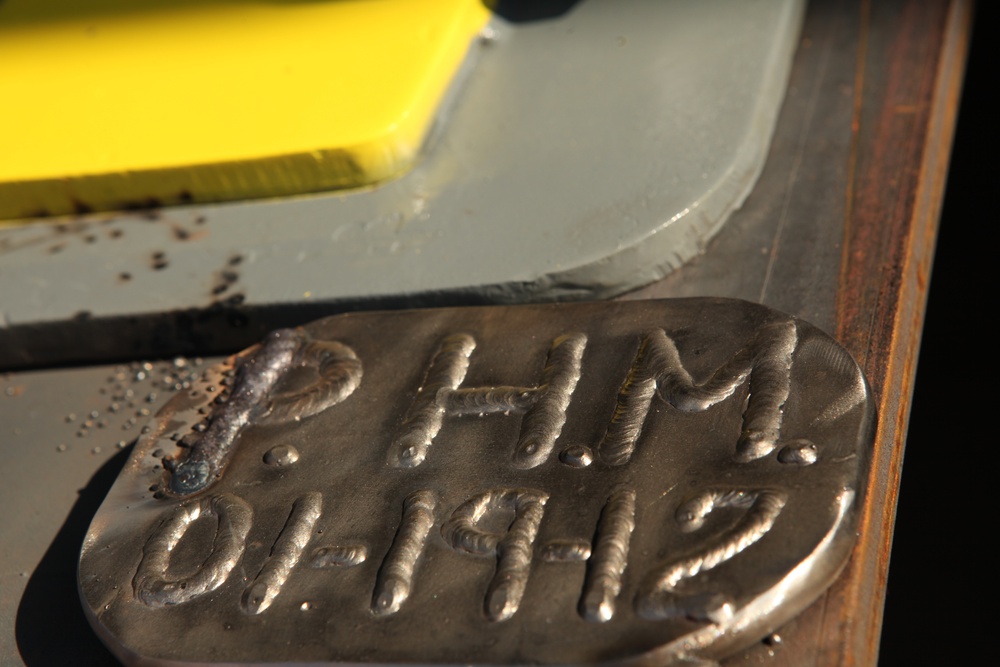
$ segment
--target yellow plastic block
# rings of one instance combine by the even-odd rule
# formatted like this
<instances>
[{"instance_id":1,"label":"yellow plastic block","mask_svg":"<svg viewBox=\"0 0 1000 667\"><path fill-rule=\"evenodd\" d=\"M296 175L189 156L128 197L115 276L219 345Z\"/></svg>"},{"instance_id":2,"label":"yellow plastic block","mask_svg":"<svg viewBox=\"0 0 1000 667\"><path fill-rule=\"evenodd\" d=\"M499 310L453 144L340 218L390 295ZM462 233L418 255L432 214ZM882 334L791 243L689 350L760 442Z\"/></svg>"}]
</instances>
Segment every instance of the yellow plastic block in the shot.
<instances>
[{"instance_id":1,"label":"yellow plastic block","mask_svg":"<svg viewBox=\"0 0 1000 667\"><path fill-rule=\"evenodd\" d=\"M445 90L489 13L480 0L7 0L0 4L0 219L199 201L216 201L311 192L370 184L398 175L412 164Z\"/></svg>"}]
</instances>

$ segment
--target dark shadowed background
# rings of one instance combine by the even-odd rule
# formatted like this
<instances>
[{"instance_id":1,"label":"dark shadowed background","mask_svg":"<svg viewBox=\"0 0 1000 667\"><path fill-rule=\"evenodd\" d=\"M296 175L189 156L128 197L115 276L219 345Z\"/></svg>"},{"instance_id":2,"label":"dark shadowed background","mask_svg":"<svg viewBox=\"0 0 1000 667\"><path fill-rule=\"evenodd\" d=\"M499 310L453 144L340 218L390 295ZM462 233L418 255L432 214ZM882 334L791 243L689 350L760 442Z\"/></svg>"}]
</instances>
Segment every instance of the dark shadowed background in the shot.
<instances>
[{"instance_id":1,"label":"dark shadowed background","mask_svg":"<svg viewBox=\"0 0 1000 667\"><path fill-rule=\"evenodd\" d=\"M998 51L997 3L979 2L936 252L903 468L901 490L890 569L880 657L881 666L988 664L994 613L990 605L998 564L992 542L998 523L992 489L996 487L995 462L997 405L993 395L997 362L996 324L993 319L998 304L996 280L1000 266L996 250L997 210L992 199L1000 194L997 164L1000 148L996 102Z\"/></svg>"}]
</instances>

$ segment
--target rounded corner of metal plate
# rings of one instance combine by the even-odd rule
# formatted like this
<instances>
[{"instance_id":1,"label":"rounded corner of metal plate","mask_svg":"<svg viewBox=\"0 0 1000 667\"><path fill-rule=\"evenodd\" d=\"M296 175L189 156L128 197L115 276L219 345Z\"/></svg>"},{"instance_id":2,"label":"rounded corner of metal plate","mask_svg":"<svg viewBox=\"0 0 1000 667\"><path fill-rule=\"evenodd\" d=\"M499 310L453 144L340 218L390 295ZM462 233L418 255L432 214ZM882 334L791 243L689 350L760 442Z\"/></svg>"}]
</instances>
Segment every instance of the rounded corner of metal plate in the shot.
<instances>
[{"instance_id":1,"label":"rounded corner of metal plate","mask_svg":"<svg viewBox=\"0 0 1000 667\"><path fill-rule=\"evenodd\" d=\"M334 317L270 334L262 343L210 369L156 415L92 523L80 557L79 582L85 608L99 635L123 660L171 664L549 664L660 665L719 659L756 641L804 609L833 582L852 550L873 438L874 404L860 368L843 348L812 325L756 304L726 299L671 300L361 313Z\"/></svg>"}]
</instances>

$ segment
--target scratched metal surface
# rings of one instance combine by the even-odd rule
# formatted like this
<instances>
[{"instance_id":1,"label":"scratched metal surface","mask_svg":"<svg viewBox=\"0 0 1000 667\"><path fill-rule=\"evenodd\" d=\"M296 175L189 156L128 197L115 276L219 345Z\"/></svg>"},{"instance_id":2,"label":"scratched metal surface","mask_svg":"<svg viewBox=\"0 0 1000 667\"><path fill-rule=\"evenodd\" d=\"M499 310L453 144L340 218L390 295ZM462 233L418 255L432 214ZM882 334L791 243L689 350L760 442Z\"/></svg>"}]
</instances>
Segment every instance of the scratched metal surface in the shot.
<instances>
[{"instance_id":1,"label":"scratched metal surface","mask_svg":"<svg viewBox=\"0 0 1000 667\"><path fill-rule=\"evenodd\" d=\"M198 354L247 346L275 325L259 323L255 310L273 309L270 319L305 310L298 323L349 306L524 302L530 300L605 298L656 280L699 252L749 193L766 156L801 23L804 0L638 1L624 11L608 0L586 0L556 19L525 23L494 22L489 38L473 44L467 68L417 166L403 177L373 188L288 199L169 209L143 214L85 216L62 223L0 228L0 366L107 360L126 350L135 355Z\"/></svg>"},{"instance_id":2,"label":"scratched metal surface","mask_svg":"<svg viewBox=\"0 0 1000 667\"><path fill-rule=\"evenodd\" d=\"M902 22L899 13L905 2L875 4L880 21L865 22L862 2L811 2L765 169L753 193L701 255L664 280L628 298L700 295L732 296L757 300L812 321L828 333L838 327L839 276L846 261L843 245L848 234L850 182L886 193L884 207L897 184L909 177L903 168L894 168L890 185L874 171L861 182L851 166L872 150L871 128L894 127L871 120L867 105L884 93L894 105L924 104L926 92L893 89L885 84L885 60L867 61L867 92L863 92L858 67L869 51L879 55ZM6 466L0 467L0 492L5 506L14 508L0 524L4 568L0 582L0 662L13 665L116 664L89 628L77 603L74 563L87 526L124 460L115 455L119 432L94 430L89 437L76 439L77 429L50 415L107 408L107 399L97 390L115 370L113 365L84 369L11 373L0 382L12 395L0 394ZM836 664L853 659L874 664L872 651L862 653L858 643L873 640L867 615L877 613L862 592L863 607L847 620L839 609L849 608L841 597L822 600L764 642L724 662L728 665L775 665ZM236 315L247 325L247 343L274 326L300 323L326 314L301 303L293 310L264 316L248 310L218 312L220 327ZM180 321L141 334L184 342L197 323ZM918 22L913 43L928 45L934 56L919 68L933 78L938 48ZM866 543L884 539L886 527L876 522L862 538ZM866 579L851 573L850 582L835 585L840 596ZM869 252L866 261L879 263L887 254L884 245ZM906 394L909 385L889 385L888 395ZM888 215L879 227L889 233L897 219ZM891 447L892 424L878 446ZM141 356L142 349L120 349L121 356ZM926 3L935 15L948 3ZM907 146L909 151L923 151L923 139ZM102 345L101 337L82 337L89 345ZM852 122L863 132L853 145ZM934 26L946 23L943 15L929 19ZM213 342L209 336L196 342L208 349ZM894 402L884 414L899 415ZM68 452L56 451L59 443L68 443ZM207 323L215 314L205 313L198 315ZM872 355L872 368L885 358ZM910 122L913 116L899 116L899 123Z\"/></svg>"},{"instance_id":3,"label":"scratched metal surface","mask_svg":"<svg viewBox=\"0 0 1000 667\"><path fill-rule=\"evenodd\" d=\"M810 325L748 302L691 298L683 300L407 311L340 315L280 333L226 365L210 369L152 420L97 515L84 543L80 564L81 590L97 630L125 662L138 664L279 663L671 664L683 658L719 658L758 640L809 604L837 575L853 545L873 433L873 404L860 370L841 347Z\"/></svg>"}]
</instances>

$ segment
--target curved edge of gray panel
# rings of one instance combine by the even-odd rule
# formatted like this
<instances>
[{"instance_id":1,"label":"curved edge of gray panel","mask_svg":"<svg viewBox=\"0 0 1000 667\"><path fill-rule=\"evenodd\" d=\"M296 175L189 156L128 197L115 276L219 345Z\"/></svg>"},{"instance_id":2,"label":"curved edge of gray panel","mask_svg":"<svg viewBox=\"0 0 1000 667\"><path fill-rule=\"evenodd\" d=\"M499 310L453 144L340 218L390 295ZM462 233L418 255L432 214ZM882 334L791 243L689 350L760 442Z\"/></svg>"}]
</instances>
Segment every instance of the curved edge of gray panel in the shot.
<instances>
[{"instance_id":1,"label":"curved edge of gray panel","mask_svg":"<svg viewBox=\"0 0 1000 667\"><path fill-rule=\"evenodd\" d=\"M8 338L11 359L35 337L16 333L19 328L56 327L74 331L74 321L109 321L234 305L247 309L279 306L489 303L606 298L657 280L699 253L750 192L764 164L797 43L804 5L801 0L630 3L626 8L605 0L582 2L558 19L514 25L497 17L474 45L417 166L402 178L371 188L295 198L107 215L0 229L0 337ZM54 334L54 339L69 341L79 334Z\"/></svg>"}]
</instances>

